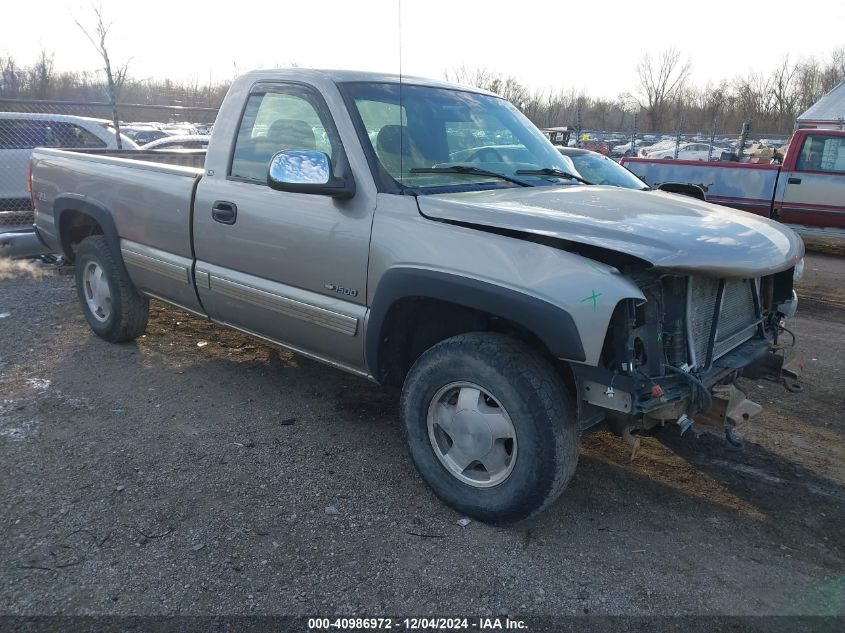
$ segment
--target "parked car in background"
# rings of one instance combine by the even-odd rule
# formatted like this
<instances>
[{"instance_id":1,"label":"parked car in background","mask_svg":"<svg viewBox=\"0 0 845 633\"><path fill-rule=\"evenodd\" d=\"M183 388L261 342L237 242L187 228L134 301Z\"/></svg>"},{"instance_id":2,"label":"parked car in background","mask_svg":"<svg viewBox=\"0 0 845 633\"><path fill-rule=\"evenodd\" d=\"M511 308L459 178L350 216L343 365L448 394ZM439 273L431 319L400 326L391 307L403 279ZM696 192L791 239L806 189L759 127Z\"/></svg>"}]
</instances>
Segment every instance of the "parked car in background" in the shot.
<instances>
[{"instance_id":1,"label":"parked car in background","mask_svg":"<svg viewBox=\"0 0 845 633\"><path fill-rule=\"evenodd\" d=\"M659 139L653 139L649 141L644 141L637 151L637 155L641 156L645 156L652 152L675 148L676 142L675 138L664 137Z\"/></svg>"},{"instance_id":2,"label":"parked car in background","mask_svg":"<svg viewBox=\"0 0 845 633\"><path fill-rule=\"evenodd\" d=\"M591 184L606 185L638 190L652 190L650 186L626 168L614 160L598 153L580 148L557 147L558 151L566 158L572 161L575 175L579 175ZM693 185L682 183L665 182L654 188L665 192L683 194L701 200L707 200L702 188Z\"/></svg>"},{"instance_id":3,"label":"parked car in background","mask_svg":"<svg viewBox=\"0 0 845 633\"><path fill-rule=\"evenodd\" d=\"M586 141L582 141L579 146L582 148L607 156L611 152L606 142L599 140L588 140Z\"/></svg>"},{"instance_id":4,"label":"parked car in background","mask_svg":"<svg viewBox=\"0 0 845 633\"><path fill-rule=\"evenodd\" d=\"M610 150L610 155L615 157L632 156L636 154L643 145L643 141L638 139L634 141L633 149L630 141L614 145Z\"/></svg>"},{"instance_id":5,"label":"parked car in background","mask_svg":"<svg viewBox=\"0 0 845 633\"><path fill-rule=\"evenodd\" d=\"M654 188L665 182L686 183L701 187L706 193L708 201L737 208L793 225L800 230L840 234L845 233L845 131L803 129L795 132L786 150L783 164L754 164L723 161L716 162L696 161L669 161L651 158L624 158L621 163Z\"/></svg>"},{"instance_id":6,"label":"parked car in background","mask_svg":"<svg viewBox=\"0 0 845 633\"><path fill-rule=\"evenodd\" d=\"M116 149L118 141L110 120L64 115L0 112L0 256L13 254L18 248L26 249L32 245L31 230L33 219L32 211L33 207L28 189L28 169L33 148L40 147L91 149ZM137 149L138 145L122 134L123 148L128 149Z\"/></svg>"},{"instance_id":7,"label":"parked car in background","mask_svg":"<svg viewBox=\"0 0 845 633\"><path fill-rule=\"evenodd\" d=\"M164 123L159 126L159 128L168 135L177 136L195 135L199 133L196 128L192 123L176 122L172 122L170 123Z\"/></svg>"},{"instance_id":8,"label":"parked car in background","mask_svg":"<svg viewBox=\"0 0 845 633\"><path fill-rule=\"evenodd\" d=\"M572 161L573 165L577 172L576 174L593 184L610 185L630 189L646 190L650 188L647 184L617 162L599 153L586 149L557 146L558 151L565 157Z\"/></svg>"},{"instance_id":9,"label":"parked car in background","mask_svg":"<svg viewBox=\"0 0 845 633\"><path fill-rule=\"evenodd\" d=\"M164 150L187 149L206 149L210 140L210 136L206 135L170 136L166 135L163 137L141 146L141 149L148 150Z\"/></svg>"},{"instance_id":10,"label":"parked car in background","mask_svg":"<svg viewBox=\"0 0 845 633\"><path fill-rule=\"evenodd\" d=\"M699 160L718 160L723 152L730 151L726 148L718 147L703 143L682 143L677 149L677 158L675 155L676 148L673 146L666 149L662 149L655 151L651 151L646 154L647 158L660 159Z\"/></svg>"},{"instance_id":11,"label":"parked car in background","mask_svg":"<svg viewBox=\"0 0 845 633\"><path fill-rule=\"evenodd\" d=\"M560 127L544 128L540 131L555 145L567 146L571 143L573 128L566 126Z\"/></svg>"},{"instance_id":12,"label":"parked car in background","mask_svg":"<svg viewBox=\"0 0 845 633\"><path fill-rule=\"evenodd\" d=\"M139 145L143 145L161 138L168 136L168 134L157 127L149 125L127 125L121 127L121 132L130 138Z\"/></svg>"}]
</instances>

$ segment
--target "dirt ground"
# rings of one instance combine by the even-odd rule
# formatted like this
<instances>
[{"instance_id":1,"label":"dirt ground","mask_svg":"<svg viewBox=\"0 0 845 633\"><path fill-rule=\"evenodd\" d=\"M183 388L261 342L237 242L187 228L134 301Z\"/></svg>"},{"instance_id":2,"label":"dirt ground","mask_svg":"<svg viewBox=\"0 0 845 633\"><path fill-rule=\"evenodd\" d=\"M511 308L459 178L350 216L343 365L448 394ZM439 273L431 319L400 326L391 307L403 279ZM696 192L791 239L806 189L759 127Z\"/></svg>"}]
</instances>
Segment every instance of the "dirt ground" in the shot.
<instances>
[{"instance_id":1,"label":"dirt ground","mask_svg":"<svg viewBox=\"0 0 845 633\"><path fill-rule=\"evenodd\" d=\"M805 360L804 392L793 395L777 384L742 380L749 395L766 409L745 428L746 448L740 451L713 437L680 437L672 430L645 440L641 454L630 464L628 446L605 430L586 434L577 475L557 503L536 519L509 529L456 523L462 517L440 503L418 478L401 442L397 422L397 394L155 303L147 335L131 344L110 345L91 334L77 305L71 277L26 264L0 267L0 613L13 614L603 614L845 614L845 427L841 381L845 368L845 258L809 256L799 316L790 322Z\"/></svg>"}]
</instances>

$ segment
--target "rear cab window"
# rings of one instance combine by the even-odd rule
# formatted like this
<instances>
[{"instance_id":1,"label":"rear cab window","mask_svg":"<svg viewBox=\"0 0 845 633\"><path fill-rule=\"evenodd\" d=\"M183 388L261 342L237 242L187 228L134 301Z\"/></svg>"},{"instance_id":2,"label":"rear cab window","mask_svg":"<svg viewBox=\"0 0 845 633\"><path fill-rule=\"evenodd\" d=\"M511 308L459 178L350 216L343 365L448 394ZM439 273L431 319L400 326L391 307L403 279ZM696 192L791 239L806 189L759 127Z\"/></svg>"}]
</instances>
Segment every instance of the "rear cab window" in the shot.
<instances>
[{"instance_id":1,"label":"rear cab window","mask_svg":"<svg viewBox=\"0 0 845 633\"><path fill-rule=\"evenodd\" d=\"M845 173L845 138L837 136L821 134L812 134L807 136L803 143L796 167L798 171L803 171L833 173Z\"/></svg>"}]
</instances>

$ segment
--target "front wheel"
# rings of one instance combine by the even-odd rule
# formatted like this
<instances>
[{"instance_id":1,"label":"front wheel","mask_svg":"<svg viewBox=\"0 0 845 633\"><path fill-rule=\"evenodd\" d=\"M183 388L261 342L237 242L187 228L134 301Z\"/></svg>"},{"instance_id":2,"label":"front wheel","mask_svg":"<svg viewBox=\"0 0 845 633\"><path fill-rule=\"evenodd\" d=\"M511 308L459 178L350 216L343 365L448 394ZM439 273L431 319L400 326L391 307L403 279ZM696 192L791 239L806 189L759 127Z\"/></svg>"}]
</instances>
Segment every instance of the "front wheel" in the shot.
<instances>
[{"instance_id":1,"label":"front wheel","mask_svg":"<svg viewBox=\"0 0 845 633\"><path fill-rule=\"evenodd\" d=\"M138 293L118 255L114 253L106 238L101 235L86 237L79 245L75 254L75 274L78 298L87 321L94 333L110 342L123 342L131 340L143 334L147 326L149 306L147 299Z\"/></svg>"},{"instance_id":2,"label":"front wheel","mask_svg":"<svg viewBox=\"0 0 845 633\"><path fill-rule=\"evenodd\" d=\"M453 337L435 345L418 359L405 380L401 400L402 429L412 458L421 476L442 500L460 512L484 522L502 524L523 520L541 511L555 500L573 476L579 452L579 435L565 386L553 367L539 354L521 341L496 333L471 333Z\"/></svg>"}]
</instances>

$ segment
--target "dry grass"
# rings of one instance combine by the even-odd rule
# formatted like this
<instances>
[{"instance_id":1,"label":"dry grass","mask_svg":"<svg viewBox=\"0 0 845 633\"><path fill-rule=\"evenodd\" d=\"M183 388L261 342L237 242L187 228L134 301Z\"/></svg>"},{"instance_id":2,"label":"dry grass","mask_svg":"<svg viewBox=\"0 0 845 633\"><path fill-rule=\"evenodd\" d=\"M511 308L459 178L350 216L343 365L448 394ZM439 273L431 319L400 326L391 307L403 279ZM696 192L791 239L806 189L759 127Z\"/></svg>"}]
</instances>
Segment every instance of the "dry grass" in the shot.
<instances>
[{"instance_id":1,"label":"dry grass","mask_svg":"<svg viewBox=\"0 0 845 633\"><path fill-rule=\"evenodd\" d=\"M833 237L810 235L802 235L807 251L836 256L845 256L845 238L841 237Z\"/></svg>"},{"instance_id":2,"label":"dry grass","mask_svg":"<svg viewBox=\"0 0 845 633\"><path fill-rule=\"evenodd\" d=\"M6 280L23 277L36 278L40 278L46 276L50 273L49 269L44 268L30 260L15 260L4 258L0 258L0 280Z\"/></svg>"}]
</instances>

